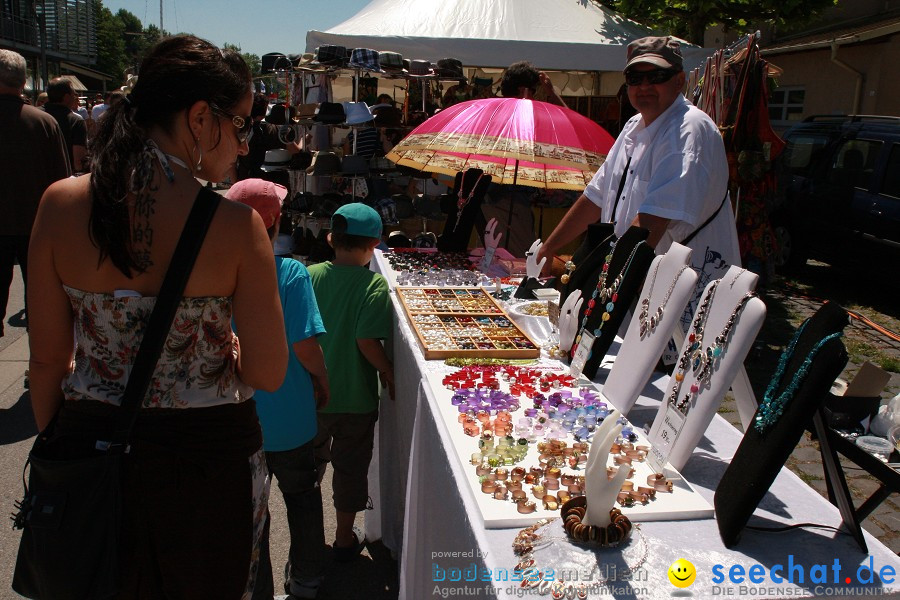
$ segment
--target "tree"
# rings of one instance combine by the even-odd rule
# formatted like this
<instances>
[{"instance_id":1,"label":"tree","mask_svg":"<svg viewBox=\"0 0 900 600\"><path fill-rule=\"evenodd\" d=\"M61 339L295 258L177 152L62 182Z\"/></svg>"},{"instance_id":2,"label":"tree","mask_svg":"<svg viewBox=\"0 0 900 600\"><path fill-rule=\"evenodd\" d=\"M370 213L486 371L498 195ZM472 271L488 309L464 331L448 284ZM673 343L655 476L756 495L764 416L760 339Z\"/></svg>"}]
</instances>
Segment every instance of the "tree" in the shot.
<instances>
[{"instance_id":1,"label":"tree","mask_svg":"<svg viewBox=\"0 0 900 600\"><path fill-rule=\"evenodd\" d=\"M809 21L820 14L824 9L837 4L837 0L591 0L601 5L613 9L627 17L683 38L693 43L702 45L705 30L712 25L721 24L728 30L743 33L755 31L765 22L781 26L795 26Z\"/></svg>"},{"instance_id":2,"label":"tree","mask_svg":"<svg viewBox=\"0 0 900 600\"><path fill-rule=\"evenodd\" d=\"M131 63L126 52L125 29L124 23L119 19L107 8L103 6L101 0L94 0L94 13L96 17L97 69L114 77L114 81L121 81L125 70Z\"/></svg>"},{"instance_id":3,"label":"tree","mask_svg":"<svg viewBox=\"0 0 900 600\"><path fill-rule=\"evenodd\" d=\"M261 67L261 59L257 54L242 52L241 47L230 43L225 43L223 47L225 49L230 49L240 53L249 67L252 75L255 77L260 75Z\"/></svg>"}]
</instances>

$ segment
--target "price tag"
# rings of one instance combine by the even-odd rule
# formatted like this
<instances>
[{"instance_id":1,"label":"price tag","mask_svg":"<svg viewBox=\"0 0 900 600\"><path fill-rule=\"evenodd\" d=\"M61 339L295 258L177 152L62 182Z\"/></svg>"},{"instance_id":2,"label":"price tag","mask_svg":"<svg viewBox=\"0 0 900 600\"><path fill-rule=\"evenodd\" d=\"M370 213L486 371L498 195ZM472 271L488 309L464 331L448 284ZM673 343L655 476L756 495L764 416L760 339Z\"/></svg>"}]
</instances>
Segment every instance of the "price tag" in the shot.
<instances>
[{"instance_id":1,"label":"price tag","mask_svg":"<svg viewBox=\"0 0 900 600\"><path fill-rule=\"evenodd\" d=\"M653 438L649 440L651 444L651 450L647 457L648 464L658 473L663 472L663 468L668 461L668 456L684 425L686 416L679 410L667 402L663 421Z\"/></svg>"},{"instance_id":2,"label":"price tag","mask_svg":"<svg viewBox=\"0 0 900 600\"><path fill-rule=\"evenodd\" d=\"M591 354L595 339L595 336L587 330L582 330L580 341L570 366L570 375L574 377L579 378L587 361Z\"/></svg>"},{"instance_id":3,"label":"price tag","mask_svg":"<svg viewBox=\"0 0 900 600\"><path fill-rule=\"evenodd\" d=\"M560 311L560 306L557 302L550 300L547 301L548 317L550 322L552 326L558 329L559 325Z\"/></svg>"},{"instance_id":4,"label":"price tag","mask_svg":"<svg viewBox=\"0 0 900 600\"><path fill-rule=\"evenodd\" d=\"M489 268L494 258L496 251L496 247L486 247L483 258L481 262L479 270L486 272Z\"/></svg>"}]
</instances>

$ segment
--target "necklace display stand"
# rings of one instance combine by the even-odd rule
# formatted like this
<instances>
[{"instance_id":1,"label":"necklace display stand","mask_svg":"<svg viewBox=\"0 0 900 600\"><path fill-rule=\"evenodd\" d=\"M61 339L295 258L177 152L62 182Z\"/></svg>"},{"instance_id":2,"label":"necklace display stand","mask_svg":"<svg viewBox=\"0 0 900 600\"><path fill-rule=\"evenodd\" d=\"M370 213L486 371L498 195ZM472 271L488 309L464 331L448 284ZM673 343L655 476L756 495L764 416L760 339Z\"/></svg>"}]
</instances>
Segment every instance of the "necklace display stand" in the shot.
<instances>
[{"instance_id":1,"label":"necklace display stand","mask_svg":"<svg viewBox=\"0 0 900 600\"><path fill-rule=\"evenodd\" d=\"M454 202L445 222L444 229L438 239L437 248L443 252L465 252L477 219L481 217L481 205L491 181L491 176L486 174L480 169L473 168L456 174L453 195L454 199L462 199L462 202ZM459 203L463 204L460 215Z\"/></svg>"},{"instance_id":2,"label":"necklace display stand","mask_svg":"<svg viewBox=\"0 0 900 600\"><path fill-rule=\"evenodd\" d=\"M593 280L592 289L582 293L586 299L582 309L586 315L593 297L594 305L586 319L581 315L585 330L595 334L595 340L590 355L583 368L584 375L591 380L595 377L600 364L606 354L637 295L655 255L653 250L645 241L649 234L648 229L632 226L615 242L615 248L607 269L604 287L608 290L618 278L618 285L613 296L604 300L594 296L600 278ZM607 309L610 303L613 310ZM608 316L604 322L604 314Z\"/></svg>"},{"instance_id":3,"label":"necklace display stand","mask_svg":"<svg viewBox=\"0 0 900 600\"><path fill-rule=\"evenodd\" d=\"M674 242L665 255L657 256L650 267L648 276L638 298L637 313L631 320L621 346L602 390L603 395L624 414L628 413L648 381L655 366L673 332L696 285L697 274L692 268L686 268L690 263L691 249ZM642 324L639 318L644 300L649 300L649 318L654 318L655 326L645 328L645 333L641 334ZM658 309L662 309L662 317L657 321Z\"/></svg>"},{"instance_id":4,"label":"necklace display stand","mask_svg":"<svg viewBox=\"0 0 900 600\"><path fill-rule=\"evenodd\" d=\"M679 360L649 434L650 441L656 440L667 414L667 406L674 389L678 387L677 403L686 409L684 424L669 450L668 462L674 469L681 470L703 436L750 349L762 325L766 312L765 304L757 296L745 301L741 300L756 287L759 276L732 265L722 279L708 283L700 302L698 312L702 309L705 300L714 290L714 294L708 304L702 340L698 337L701 352L705 353L736 313L736 318L721 348L721 353L711 360L707 382L698 377L704 369L695 370L692 363L684 372L683 381L677 381L681 359L691 344L694 320L679 353ZM691 393L696 384L697 392Z\"/></svg>"},{"instance_id":5,"label":"necklace display stand","mask_svg":"<svg viewBox=\"0 0 900 600\"><path fill-rule=\"evenodd\" d=\"M773 376L753 423L747 430L717 487L714 499L717 523L721 538L727 548L737 543L746 524L767 492L812 420L818 430L827 482L833 491L845 525L862 549L865 543L856 513L846 487L840 463L830 450L831 435L821 435L825 429L821 410L830 388L847 363L847 351L838 336L849 322L847 312L835 303L826 303L805 324ZM794 515L806 521L811 515ZM763 421L757 425L756 418Z\"/></svg>"},{"instance_id":6,"label":"necklace display stand","mask_svg":"<svg viewBox=\"0 0 900 600\"><path fill-rule=\"evenodd\" d=\"M568 297L575 290L581 290L583 298L586 291L588 299L590 296L611 243L615 238L612 223L598 223L589 225L582 243L565 266L565 272L558 278L562 300Z\"/></svg>"}]
</instances>

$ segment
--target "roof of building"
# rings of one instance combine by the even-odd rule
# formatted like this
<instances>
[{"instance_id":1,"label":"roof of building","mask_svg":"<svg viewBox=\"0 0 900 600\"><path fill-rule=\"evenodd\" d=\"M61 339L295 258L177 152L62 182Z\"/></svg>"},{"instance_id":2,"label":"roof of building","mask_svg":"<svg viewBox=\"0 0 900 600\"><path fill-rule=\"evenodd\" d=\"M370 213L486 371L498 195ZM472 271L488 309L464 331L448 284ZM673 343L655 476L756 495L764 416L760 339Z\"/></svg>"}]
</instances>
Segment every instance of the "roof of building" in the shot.
<instances>
[{"instance_id":1,"label":"roof of building","mask_svg":"<svg viewBox=\"0 0 900 600\"><path fill-rule=\"evenodd\" d=\"M887 18L883 17L863 23L858 22L852 26L842 23L830 29L813 32L807 32L794 37L775 41L761 50L763 54L779 54L798 51L811 50L828 47L834 44L842 45L863 42L895 34L900 32L900 13Z\"/></svg>"}]
</instances>

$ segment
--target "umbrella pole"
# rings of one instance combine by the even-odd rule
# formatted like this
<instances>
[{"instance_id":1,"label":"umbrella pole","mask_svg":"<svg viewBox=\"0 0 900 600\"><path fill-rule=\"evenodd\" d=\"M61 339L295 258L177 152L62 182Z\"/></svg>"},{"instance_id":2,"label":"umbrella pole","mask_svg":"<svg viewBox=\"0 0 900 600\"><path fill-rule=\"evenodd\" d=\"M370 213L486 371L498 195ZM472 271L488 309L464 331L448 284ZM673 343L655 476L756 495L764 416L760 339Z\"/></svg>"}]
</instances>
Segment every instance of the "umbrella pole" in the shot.
<instances>
[{"instance_id":1,"label":"umbrella pole","mask_svg":"<svg viewBox=\"0 0 900 600\"><path fill-rule=\"evenodd\" d=\"M514 205L512 194L509 199L509 206L507 224L504 246L504 248L508 250L510 238L511 226L513 215L513 203ZM514 176L512 186L516 185L519 160L516 158L514 169Z\"/></svg>"}]
</instances>

